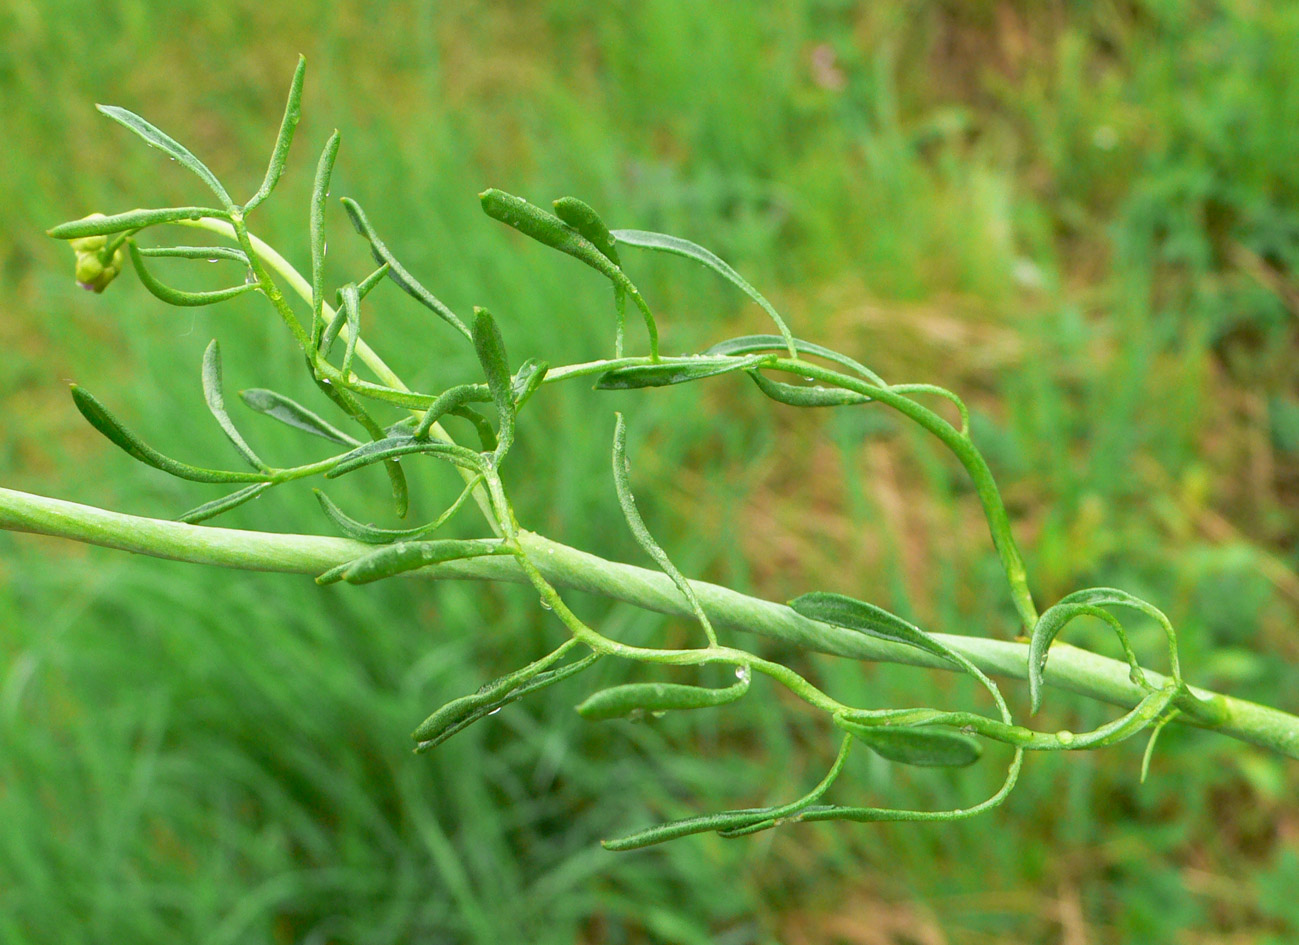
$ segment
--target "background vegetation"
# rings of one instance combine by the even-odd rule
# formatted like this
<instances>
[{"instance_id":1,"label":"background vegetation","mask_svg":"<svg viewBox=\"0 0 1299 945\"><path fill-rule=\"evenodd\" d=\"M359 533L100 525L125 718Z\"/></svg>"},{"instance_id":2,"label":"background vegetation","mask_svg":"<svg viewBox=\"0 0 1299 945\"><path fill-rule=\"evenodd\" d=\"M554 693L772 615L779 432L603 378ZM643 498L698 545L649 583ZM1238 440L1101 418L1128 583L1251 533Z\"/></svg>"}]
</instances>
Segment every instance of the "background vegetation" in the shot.
<instances>
[{"instance_id":1,"label":"background vegetation","mask_svg":"<svg viewBox=\"0 0 1299 945\"><path fill-rule=\"evenodd\" d=\"M301 265L313 153L336 125L344 136L333 192L356 196L405 262L459 311L483 303L497 313L513 355L581 360L608 349L613 328L602 280L482 218L474 194L490 184L542 201L570 192L590 201L611 224L676 232L711 247L764 289L804 338L830 340L893 380L940 381L976 406L976 433L1006 491L1041 603L1084 585L1118 584L1160 604L1178 625L1189 679L1293 710L1299 678L1299 56L1299 7L1253 2L944 3L426 2L302 4L23 0L0 5L0 347L0 484L165 517L212 496L140 467L93 434L71 407L63 382L85 383L158 445L191 460L225 455L214 424L195 425L201 348L219 336L232 389L300 375L283 332L254 300L178 315L124 277L101 299L75 289L68 252L41 231L74 215L194 200L197 184L92 110L93 101L125 105L176 135L241 191L259 182L297 52L309 56L305 114L289 173L256 228ZM304 579L225 573L3 534L0 550L0 941L13 942L933 943L1292 942L1299 934L1296 766L1202 732L1166 731L1148 784L1137 785L1138 747L1030 760L1020 790L995 814L962 825L805 826L746 842L696 838L634 856L602 853L596 840L658 817L795 795L811 783L829 746L813 720L762 693L718 715L644 725L579 723L574 686L558 687L417 758L407 734L427 710L557 639L548 617L519 588L392 585L320 590ZM607 474L613 408L628 409L645 516L684 571L775 599L823 588L875 600L933 629L1003 636L1014 628L975 500L937 449L869 410L826 419L769 405L741 382L725 381L631 398L566 385L533 401L507 474L526 525L583 548L637 562ZM673 259L633 260L673 353L766 325L733 291ZM426 386L473 377L467 353L398 292L384 291L382 321L366 332L398 368ZM922 778L861 757L837 789L886 805L936 803L988 786L997 769ZM806 662L818 680L888 699L962 700L965 687L909 669ZM230 525L328 532L309 495L276 494L232 514ZM582 599L583 616L632 641L691 632L654 616ZM329 259L339 280L367 273L365 252L337 215ZM1096 725L1104 710L1058 694L1047 709L1071 730ZM379 499L338 486L339 499L382 516ZM434 470L423 487L449 499L453 479ZM255 432L272 457L280 434L270 423Z\"/></svg>"}]
</instances>

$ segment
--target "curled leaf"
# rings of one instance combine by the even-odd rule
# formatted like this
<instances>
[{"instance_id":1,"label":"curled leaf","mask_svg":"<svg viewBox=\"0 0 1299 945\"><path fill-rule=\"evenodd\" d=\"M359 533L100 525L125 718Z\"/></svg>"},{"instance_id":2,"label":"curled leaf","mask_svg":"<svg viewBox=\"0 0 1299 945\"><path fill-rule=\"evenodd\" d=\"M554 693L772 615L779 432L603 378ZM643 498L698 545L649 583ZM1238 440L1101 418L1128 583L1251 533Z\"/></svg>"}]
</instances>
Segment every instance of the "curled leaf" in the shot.
<instances>
[{"instance_id":1,"label":"curled leaf","mask_svg":"<svg viewBox=\"0 0 1299 945\"><path fill-rule=\"evenodd\" d=\"M326 478L336 478L373 463L395 459L407 454L422 453L437 456L464 468L477 472L481 470L483 461L479 454L462 446L441 442L415 439L408 436L387 437L365 444L341 457L337 465L324 474Z\"/></svg>"},{"instance_id":2,"label":"curled leaf","mask_svg":"<svg viewBox=\"0 0 1299 945\"><path fill-rule=\"evenodd\" d=\"M182 307L202 306L217 303L257 289L256 283L243 283L222 289L207 291L187 291L174 288L163 283L157 279L148 271L138 247L133 240L128 240L127 246L133 265L142 284L154 296L171 305Z\"/></svg>"},{"instance_id":3,"label":"curled leaf","mask_svg":"<svg viewBox=\"0 0 1299 945\"><path fill-rule=\"evenodd\" d=\"M433 522L410 529L385 529L357 521L346 514L320 490L313 490L324 512L347 537L370 544L390 544L395 542L421 539L435 532L459 510L480 480L476 476L467 483L455 501Z\"/></svg>"},{"instance_id":4,"label":"curled leaf","mask_svg":"<svg viewBox=\"0 0 1299 945\"><path fill-rule=\"evenodd\" d=\"M326 571L315 579L317 584L325 585L343 581L357 585L370 583L395 575L435 564L468 558L513 553L498 539L483 539L463 540L447 539L443 540L403 542L387 546Z\"/></svg>"},{"instance_id":5,"label":"curled leaf","mask_svg":"<svg viewBox=\"0 0 1299 945\"><path fill-rule=\"evenodd\" d=\"M871 399L866 395L840 388L831 388L797 385L771 379L757 370L750 370L749 375L765 395L780 403L797 407L832 407L868 403Z\"/></svg>"},{"instance_id":6,"label":"curled leaf","mask_svg":"<svg viewBox=\"0 0 1299 945\"><path fill-rule=\"evenodd\" d=\"M137 209L113 215L94 214L84 218L63 223L48 230L47 235L57 239L71 239L114 234L142 229L153 225L190 220L197 220L207 217L229 220L229 213L213 208L189 207Z\"/></svg>"},{"instance_id":7,"label":"curled leaf","mask_svg":"<svg viewBox=\"0 0 1299 945\"><path fill-rule=\"evenodd\" d=\"M223 389L221 356L218 342L214 339L205 350L201 372L205 400L210 411L238 453L255 469L266 471L270 468L261 460L244 439L229 416L225 406Z\"/></svg>"},{"instance_id":8,"label":"curled leaf","mask_svg":"<svg viewBox=\"0 0 1299 945\"><path fill-rule=\"evenodd\" d=\"M190 524L195 524L208 520L247 502L255 498L272 486L271 481L252 484L226 496L201 505L186 512L177 518L177 521Z\"/></svg>"},{"instance_id":9,"label":"curled leaf","mask_svg":"<svg viewBox=\"0 0 1299 945\"><path fill-rule=\"evenodd\" d=\"M616 242L611 232L593 208L578 198L567 196L553 201L553 207L557 216L590 242L615 265L621 266L616 247Z\"/></svg>"}]
</instances>

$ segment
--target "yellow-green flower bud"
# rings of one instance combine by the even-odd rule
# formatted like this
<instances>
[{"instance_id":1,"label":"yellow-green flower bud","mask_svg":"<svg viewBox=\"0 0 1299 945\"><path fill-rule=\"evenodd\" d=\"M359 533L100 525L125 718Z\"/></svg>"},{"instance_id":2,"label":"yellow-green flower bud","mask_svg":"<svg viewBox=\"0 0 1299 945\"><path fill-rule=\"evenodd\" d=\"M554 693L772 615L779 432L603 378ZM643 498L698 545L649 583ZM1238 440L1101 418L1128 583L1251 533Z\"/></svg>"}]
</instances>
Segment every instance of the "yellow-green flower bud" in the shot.
<instances>
[{"instance_id":1,"label":"yellow-green flower bud","mask_svg":"<svg viewBox=\"0 0 1299 945\"><path fill-rule=\"evenodd\" d=\"M121 271L125 261L124 249L120 246L114 251L111 261L105 262L101 256L108 244L108 237L103 234L72 239L68 241L75 254L75 276L77 283L87 290L101 293ZM86 219L104 217L103 213L90 214Z\"/></svg>"}]
</instances>

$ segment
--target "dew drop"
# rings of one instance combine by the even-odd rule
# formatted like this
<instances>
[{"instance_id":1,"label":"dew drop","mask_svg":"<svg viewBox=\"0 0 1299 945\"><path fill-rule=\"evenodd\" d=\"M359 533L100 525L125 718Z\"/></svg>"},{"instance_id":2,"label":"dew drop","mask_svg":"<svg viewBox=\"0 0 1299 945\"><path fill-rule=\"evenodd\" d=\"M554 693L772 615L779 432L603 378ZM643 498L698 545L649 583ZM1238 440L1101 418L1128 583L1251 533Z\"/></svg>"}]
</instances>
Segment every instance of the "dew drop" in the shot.
<instances>
[{"instance_id":1,"label":"dew drop","mask_svg":"<svg viewBox=\"0 0 1299 945\"><path fill-rule=\"evenodd\" d=\"M490 716L498 714L502 709L503 707L499 706L489 712L488 715Z\"/></svg>"},{"instance_id":2,"label":"dew drop","mask_svg":"<svg viewBox=\"0 0 1299 945\"><path fill-rule=\"evenodd\" d=\"M735 675L738 680L742 682L749 682L751 678L751 672L748 666L741 665L736 668Z\"/></svg>"},{"instance_id":3,"label":"dew drop","mask_svg":"<svg viewBox=\"0 0 1299 945\"><path fill-rule=\"evenodd\" d=\"M207 258L206 262L211 263L216 263L220 260L217 258Z\"/></svg>"},{"instance_id":4,"label":"dew drop","mask_svg":"<svg viewBox=\"0 0 1299 945\"><path fill-rule=\"evenodd\" d=\"M977 732L973 725L966 725L959 730L964 734L969 735L973 735Z\"/></svg>"},{"instance_id":5,"label":"dew drop","mask_svg":"<svg viewBox=\"0 0 1299 945\"><path fill-rule=\"evenodd\" d=\"M651 717L656 719L664 717L667 714L665 710L657 710L650 713Z\"/></svg>"},{"instance_id":6,"label":"dew drop","mask_svg":"<svg viewBox=\"0 0 1299 945\"><path fill-rule=\"evenodd\" d=\"M545 610L549 611L553 609L552 605L545 599L543 598L539 600L539 602L541 607Z\"/></svg>"},{"instance_id":7,"label":"dew drop","mask_svg":"<svg viewBox=\"0 0 1299 945\"><path fill-rule=\"evenodd\" d=\"M1076 736L1070 731L1066 730L1062 730L1056 733L1056 737L1062 744L1067 745L1072 744Z\"/></svg>"}]
</instances>

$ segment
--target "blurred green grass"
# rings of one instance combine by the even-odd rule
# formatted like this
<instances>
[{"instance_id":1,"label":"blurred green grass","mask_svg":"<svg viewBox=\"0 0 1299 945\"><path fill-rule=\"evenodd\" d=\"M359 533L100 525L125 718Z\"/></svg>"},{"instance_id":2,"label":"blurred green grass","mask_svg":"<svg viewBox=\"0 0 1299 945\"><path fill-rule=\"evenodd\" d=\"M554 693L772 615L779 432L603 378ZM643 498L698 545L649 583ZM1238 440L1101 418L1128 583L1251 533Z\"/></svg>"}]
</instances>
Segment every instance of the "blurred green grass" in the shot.
<instances>
[{"instance_id":1,"label":"blurred green grass","mask_svg":"<svg viewBox=\"0 0 1299 945\"><path fill-rule=\"evenodd\" d=\"M1119 584L1158 602L1175 619L1192 679L1294 710L1299 598L1299 384L1295 355L1299 257L1299 10L1241 2L1090 4L619 3L165 4L44 0L0 9L0 108L5 117L0 213L0 483L144 514L171 516L212 496L144 469L96 439L70 407L62 382L86 384L157 444L194 461L227 450L200 408L198 357L211 336L223 342L229 387L294 387L299 365L265 310L248 301L192 313L167 310L125 277L100 299L74 288L68 253L40 231L82 213L196 200L196 183L92 111L96 100L136 109L194 149L238 192L258 183L296 53L309 56L305 114L288 174L255 229L301 265L313 153L336 125L344 138L333 192L356 197L402 260L459 312L483 304L498 314L513 356L583 361L609 348L608 294L593 276L482 219L474 194L491 184L541 200L573 192L618 225L673 231L711 247L767 292L802 335L851 351L889 378L946 383L972 402L976 432L1010 501L1039 602L1088 584ZM602 854L596 840L660 817L793 796L815 780L831 746L816 723L765 690L715 718L587 727L571 711L590 678L510 709L425 757L409 755L408 732L430 708L554 643L556 629L519 589L451 586L319 590L303 579L213 572L0 534L0 940L18 942L943 942L1289 942L1299 931L1294 767L1199 732L1166 732L1149 783L1135 783L1139 748L1034 760L1004 810L958 826L802 827L746 842L693 839L640 855ZM937 629L1003 635L1013 626L976 505L952 463L910 432L868 411L825 418L768 407L737 382L636 397L550 389L529 407L510 484L526 526L613 558L641 560L619 521L607 470L613 408L629 411L637 488L649 522L685 571L775 599L818 587L864 595ZM676 259L631 260L673 352L765 327L759 312ZM471 360L409 301L386 289L367 335L414 384L441 387L473 375ZM859 759L837 791L895 806L953 803L991 785L995 770L923 778ZM834 689L880 704L969 699L958 681L787 655ZM326 532L310 495L276 493L230 515L229 525ZM579 598L581 614L629 641L686 631L656 617ZM336 214L329 260L339 281L367 272L366 255ZM1097 723L1105 710L1058 695L1047 711L1071 730ZM297 457L303 445L252 419L246 424L271 457ZM453 495L453 477L430 471L420 483L419 516ZM379 500L341 483L332 491L358 514L382 515Z\"/></svg>"}]
</instances>

